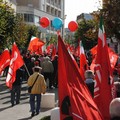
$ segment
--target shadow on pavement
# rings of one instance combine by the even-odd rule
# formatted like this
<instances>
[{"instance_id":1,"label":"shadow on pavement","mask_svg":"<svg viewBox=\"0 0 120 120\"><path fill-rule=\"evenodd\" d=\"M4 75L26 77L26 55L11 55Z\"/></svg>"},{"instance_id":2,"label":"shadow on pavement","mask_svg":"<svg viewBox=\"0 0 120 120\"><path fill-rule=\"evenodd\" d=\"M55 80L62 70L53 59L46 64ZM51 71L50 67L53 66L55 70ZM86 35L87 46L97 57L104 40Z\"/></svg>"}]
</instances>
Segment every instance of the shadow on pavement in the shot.
<instances>
[{"instance_id":1,"label":"shadow on pavement","mask_svg":"<svg viewBox=\"0 0 120 120\"><path fill-rule=\"evenodd\" d=\"M11 106L6 106L8 107L0 108L0 112L5 110L9 108L11 108Z\"/></svg>"},{"instance_id":2,"label":"shadow on pavement","mask_svg":"<svg viewBox=\"0 0 120 120\"><path fill-rule=\"evenodd\" d=\"M41 108L40 112L41 110L41 112L45 112L49 110L51 110L51 108Z\"/></svg>"},{"instance_id":3,"label":"shadow on pavement","mask_svg":"<svg viewBox=\"0 0 120 120\"><path fill-rule=\"evenodd\" d=\"M6 94L11 92L10 91L6 91L4 92L0 92L0 95Z\"/></svg>"},{"instance_id":4,"label":"shadow on pavement","mask_svg":"<svg viewBox=\"0 0 120 120\"><path fill-rule=\"evenodd\" d=\"M16 120L29 120L33 118L31 116L29 117L18 119Z\"/></svg>"},{"instance_id":5,"label":"shadow on pavement","mask_svg":"<svg viewBox=\"0 0 120 120\"><path fill-rule=\"evenodd\" d=\"M10 95L0 98L0 100L6 99L10 98Z\"/></svg>"}]
</instances>

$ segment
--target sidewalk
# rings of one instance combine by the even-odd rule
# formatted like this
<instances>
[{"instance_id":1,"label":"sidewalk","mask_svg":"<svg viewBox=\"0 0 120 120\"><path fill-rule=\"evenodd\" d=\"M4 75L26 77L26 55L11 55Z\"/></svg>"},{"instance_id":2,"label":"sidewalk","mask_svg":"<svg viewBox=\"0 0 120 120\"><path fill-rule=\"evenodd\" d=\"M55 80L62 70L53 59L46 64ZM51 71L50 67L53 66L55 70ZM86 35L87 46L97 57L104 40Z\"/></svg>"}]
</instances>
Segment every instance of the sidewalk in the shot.
<instances>
[{"instance_id":1,"label":"sidewalk","mask_svg":"<svg viewBox=\"0 0 120 120\"><path fill-rule=\"evenodd\" d=\"M41 108L41 111L39 115L32 117L34 118L29 117L31 116L31 112L28 111L30 111L29 100L29 94L27 92L27 86L26 82L23 82L22 87L21 93L21 97L20 104L16 105L13 107L11 107L10 98L10 92L8 88L6 87L5 82L5 78L0 78L0 120L40 120L42 117L50 115L52 107L51 109L49 109ZM55 93L55 101L57 101L58 97L57 90L59 89L54 89L52 90L48 90L47 93L49 92L50 93Z\"/></svg>"}]
</instances>

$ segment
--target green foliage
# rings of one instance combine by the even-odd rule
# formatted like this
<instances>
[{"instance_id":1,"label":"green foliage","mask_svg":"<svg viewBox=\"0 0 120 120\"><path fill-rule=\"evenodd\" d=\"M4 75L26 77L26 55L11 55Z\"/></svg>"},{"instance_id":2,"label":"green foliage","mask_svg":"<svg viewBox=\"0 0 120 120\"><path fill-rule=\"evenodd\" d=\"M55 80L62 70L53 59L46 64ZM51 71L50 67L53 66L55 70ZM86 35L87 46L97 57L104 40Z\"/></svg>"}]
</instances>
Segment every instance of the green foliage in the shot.
<instances>
[{"instance_id":1,"label":"green foliage","mask_svg":"<svg viewBox=\"0 0 120 120\"><path fill-rule=\"evenodd\" d=\"M57 44L57 35L52 35L50 41L51 45L53 42L53 44Z\"/></svg>"},{"instance_id":2,"label":"green foliage","mask_svg":"<svg viewBox=\"0 0 120 120\"><path fill-rule=\"evenodd\" d=\"M15 26L13 32L13 39L20 48L23 48L23 45L24 47L27 41L28 35L27 31L28 32L26 28L27 28L27 26L24 22L22 16L18 15L16 15L15 20Z\"/></svg>"},{"instance_id":3,"label":"green foliage","mask_svg":"<svg viewBox=\"0 0 120 120\"><path fill-rule=\"evenodd\" d=\"M58 43L57 39L57 35L53 35L55 34L51 35L50 41L49 39L46 43L46 47L47 46L51 44L57 45L57 41Z\"/></svg>"},{"instance_id":4,"label":"green foliage","mask_svg":"<svg viewBox=\"0 0 120 120\"><path fill-rule=\"evenodd\" d=\"M70 44L74 44L74 41L70 39L65 39L65 43Z\"/></svg>"},{"instance_id":5,"label":"green foliage","mask_svg":"<svg viewBox=\"0 0 120 120\"><path fill-rule=\"evenodd\" d=\"M23 18L21 15L17 14L16 16L13 10L10 5L6 2L3 2L3 0L0 0L0 17L1 15L0 20L0 50L1 50L7 47L7 48L11 48L12 43L15 41L16 43L19 47L19 48L23 49L27 49L30 39L32 35L34 36L38 36L38 29L37 27L33 25L29 25L25 24L24 20L23 22Z\"/></svg>"},{"instance_id":6,"label":"green foliage","mask_svg":"<svg viewBox=\"0 0 120 120\"><path fill-rule=\"evenodd\" d=\"M115 36L118 40L119 43L120 41L120 11L119 13L120 9L120 1L118 0L104 0L103 10L102 8L101 11L102 16L103 14L105 29L107 37L111 38L111 37Z\"/></svg>"},{"instance_id":7,"label":"green foliage","mask_svg":"<svg viewBox=\"0 0 120 120\"><path fill-rule=\"evenodd\" d=\"M83 40L82 41L84 48L84 49L88 50L92 48L96 43L97 45L98 31L98 22L94 19L92 20L81 20L83 21L79 22L79 26L77 32L75 34L75 40L76 40L74 44L76 45L74 46L78 46L79 40Z\"/></svg>"},{"instance_id":8,"label":"green foliage","mask_svg":"<svg viewBox=\"0 0 120 120\"><path fill-rule=\"evenodd\" d=\"M38 37L39 33L38 31L38 27L37 27L34 25L26 25L25 29L27 37L26 40L24 48L26 50L28 47L31 37L34 36Z\"/></svg>"},{"instance_id":9,"label":"green foliage","mask_svg":"<svg viewBox=\"0 0 120 120\"><path fill-rule=\"evenodd\" d=\"M0 48L4 48L6 43L6 46L10 39L11 40L12 39L13 29L15 25L15 19L13 9L11 9L10 4L9 6L7 2L3 3L3 2L4 1L0 0L0 44L3 46L0 46Z\"/></svg>"}]
</instances>

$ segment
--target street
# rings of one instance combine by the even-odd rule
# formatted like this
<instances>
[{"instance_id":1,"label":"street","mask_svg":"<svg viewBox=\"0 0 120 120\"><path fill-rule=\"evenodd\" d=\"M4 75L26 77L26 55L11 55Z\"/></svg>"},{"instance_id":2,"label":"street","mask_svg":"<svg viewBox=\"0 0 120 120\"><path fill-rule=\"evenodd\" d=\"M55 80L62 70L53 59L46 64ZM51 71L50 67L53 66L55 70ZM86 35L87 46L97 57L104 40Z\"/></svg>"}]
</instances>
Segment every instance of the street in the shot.
<instances>
[{"instance_id":1,"label":"street","mask_svg":"<svg viewBox=\"0 0 120 120\"><path fill-rule=\"evenodd\" d=\"M35 116L32 119L31 116L29 101L29 95L27 91L27 86L26 81L23 81L22 85L21 94L20 104L16 105L13 107L11 107L10 98L10 91L6 86L5 82L5 78L1 77L0 80L0 120L30 120L28 119L35 120L40 120L42 117L47 116L51 114L51 109L53 108L41 108L41 110L40 114ZM47 90L47 93L55 93L55 102L57 101L58 97L57 93L57 89L53 89L51 90Z\"/></svg>"}]
</instances>

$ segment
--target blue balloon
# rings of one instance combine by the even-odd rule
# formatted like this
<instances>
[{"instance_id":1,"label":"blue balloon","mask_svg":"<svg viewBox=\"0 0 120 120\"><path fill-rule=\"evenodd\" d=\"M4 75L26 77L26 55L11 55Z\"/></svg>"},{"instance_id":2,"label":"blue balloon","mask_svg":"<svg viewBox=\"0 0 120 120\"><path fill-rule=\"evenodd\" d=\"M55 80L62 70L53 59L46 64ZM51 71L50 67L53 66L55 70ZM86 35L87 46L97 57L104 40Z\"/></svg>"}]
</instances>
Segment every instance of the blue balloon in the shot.
<instances>
[{"instance_id":1,"label":"blue balloon","mask_svg":"<svg viewBox=\"0 0 120 120\"><path fill-rule=\"evenodd\" d=\"M57 30L59 30L63 25L63 23L61 19L57 17L53 19L52 22L52 26Z\"/></svg>"}]
</instances>

